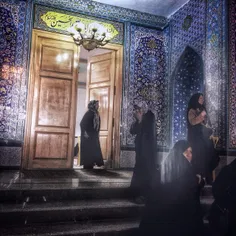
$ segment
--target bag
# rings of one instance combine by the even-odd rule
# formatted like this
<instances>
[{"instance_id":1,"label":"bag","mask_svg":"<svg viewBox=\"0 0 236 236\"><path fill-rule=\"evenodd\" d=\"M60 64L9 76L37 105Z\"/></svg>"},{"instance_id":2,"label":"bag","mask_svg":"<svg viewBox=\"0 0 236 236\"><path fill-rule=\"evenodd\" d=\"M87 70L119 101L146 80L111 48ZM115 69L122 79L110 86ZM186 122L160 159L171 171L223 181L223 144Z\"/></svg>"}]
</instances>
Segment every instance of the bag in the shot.
<instances>
[{"instance_id":1,"label":"bag","mask_svg":"<svg viewBox=\"0 0 236 236\"><path fill-rule=\"evenodd\" d=\"M74 157L78 155L79 151L79 149L78 142L74 148Z\"/></svg>"},{"instance_id":2,"label":"bag","mask_svg":"<svg viewBox=\"0 0 236 236\"><path fill-rule=\"evenodd\" d=\"M220 159L219 155L216 149L214 148L212 148L211 157L210 164L209 162L209 167L211 171L215 170L215 168L219 165Z\"/></svg>"}]
</instances>

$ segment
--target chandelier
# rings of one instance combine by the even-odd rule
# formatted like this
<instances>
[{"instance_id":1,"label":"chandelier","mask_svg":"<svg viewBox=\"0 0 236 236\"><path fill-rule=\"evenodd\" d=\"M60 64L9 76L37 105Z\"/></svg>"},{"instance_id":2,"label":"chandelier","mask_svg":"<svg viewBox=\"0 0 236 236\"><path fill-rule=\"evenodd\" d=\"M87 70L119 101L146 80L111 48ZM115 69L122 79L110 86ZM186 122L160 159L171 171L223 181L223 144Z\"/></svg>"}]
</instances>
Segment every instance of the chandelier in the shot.
<instances>
[{"instance_id":1,"label":"chandelier","mask_svg":"<svg viewBox=\"0 0 236 236\"><path fill-rule=\"evenodd\" d=\"M76 21L69 29L68 27L68 31L71 35L72 36L75 43L80 46L81 45L87 50L89 51L99 47L104 46L109 42L112 37L111 33L109 33L107 28L97 22L93 22L88 24L83 23L80 21Z\"/></svg>"}]
</instances>

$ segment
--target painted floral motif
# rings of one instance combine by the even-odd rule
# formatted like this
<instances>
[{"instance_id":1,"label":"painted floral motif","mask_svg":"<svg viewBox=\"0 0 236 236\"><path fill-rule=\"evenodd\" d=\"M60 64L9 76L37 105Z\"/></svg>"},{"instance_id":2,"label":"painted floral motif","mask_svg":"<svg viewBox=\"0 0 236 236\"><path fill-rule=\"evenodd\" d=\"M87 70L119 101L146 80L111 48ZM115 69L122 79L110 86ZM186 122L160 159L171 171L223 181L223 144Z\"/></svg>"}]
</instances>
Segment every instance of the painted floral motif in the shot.
<instances>
[{"instance_id":1,"label":"painted floral motif","mask_svg":"<svg viewBox=\"0 0 236 236\"><path fill-rule=\"evenodd\" d=\"M187 31L190 27L192 23L193 20L191 15L187 15L183 22L182 27L183 29Z\"/></svg>"}]
</instances>

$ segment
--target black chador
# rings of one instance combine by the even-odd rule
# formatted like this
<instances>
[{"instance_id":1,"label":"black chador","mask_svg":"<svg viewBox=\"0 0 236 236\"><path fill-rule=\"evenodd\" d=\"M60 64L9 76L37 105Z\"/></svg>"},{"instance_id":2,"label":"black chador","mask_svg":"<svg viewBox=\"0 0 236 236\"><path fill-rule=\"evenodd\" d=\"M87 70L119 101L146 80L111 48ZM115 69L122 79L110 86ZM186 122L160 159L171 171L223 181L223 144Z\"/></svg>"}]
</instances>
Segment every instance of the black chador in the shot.
<instances>
[{"instance_id":1,"label":"black chador","mask_svg":"<svg viewBox=\"0 0 236 236\"><path fill-rule=\"evenodd\" d=\"M131 134L136 135L135 140L135 150L136 154L135 165L131 182L130 188L134 197L138 197L141 196L145 197L150 187L153 170L155 169L156 157L157 150L156 141L155 117L150 110L145 112L143 112L141 122L137 119L132 125L130 131ZM137 107L137 109L142 109L142 107Z\"/></svg>"},{"instance_id":2,"label":"black chador","mask_svg":"<svg viewBox=\"0 0 236 236\"><path fill-rule=\"evenodd\" d=\"M149 235L168 236L203 236L203 222L201 216L201 210L199 196L199 191L203 184L200 177L196 176L191 164L184 155L190 146L188 142L184 140L180 140L176 144L162 164L160 166L158 171L160 180L152 190L147 199L146 205L139 229L139 236Z\"/></svg>"},{"instance_id":3,"label":"black chador","mask_svg":"<svg viewBox=\"0 0 236 236\"><path fill-rule=\"evenodd\" d=\"M201 174L202 176L207 178L207 182L210 183L212 182L212 172L217 166L219 162L219 157L211 139L213 131L211 127L210 121L205 107L203 103L203 97L202 93L195 93L191 98L188 105L187 117L188 133L188 141L190 142L193 152L193 159L192 163L195 169L196 173ZM201 104L199 102L202 98Z\"/></svg>"},{"instance_id":4,"label":"black chador","mask_svg":"<svg viewBox=\"0 0 236 236\"><path fill-rule=\"evenodd\" d=\"M213 233L218 233L215 235L222 236L236 236L236 159L221 170L213 184L212 189L213 195L215 200L211 207L209 217L209 222Z\"/></svg>"},{"instance_id":5,"label":"black chador","mask_svg":"<svg viewBox=\"0 0 236 236\"><path fill-rule=\"evenodd\" d=\"M80 124L81 128L81 152L80 154L81 158L81 162L80 164L84 166L85 169L88 169L93 168L94 165L100 166L104 165L99 139L100 123L100 117L98 112L98 108L99 106L98 101L94 100L88 104L88 110L85 114Z\"/></svg>"}]
</instances>

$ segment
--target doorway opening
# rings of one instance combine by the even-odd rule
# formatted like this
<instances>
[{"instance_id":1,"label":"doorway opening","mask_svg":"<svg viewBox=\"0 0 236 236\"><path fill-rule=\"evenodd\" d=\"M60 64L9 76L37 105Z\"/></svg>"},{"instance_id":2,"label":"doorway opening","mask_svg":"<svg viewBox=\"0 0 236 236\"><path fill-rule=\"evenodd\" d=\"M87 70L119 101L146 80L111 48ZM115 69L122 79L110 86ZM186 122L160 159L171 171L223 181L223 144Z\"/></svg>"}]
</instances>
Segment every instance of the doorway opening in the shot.
<instances>
[{"instance_id":1,"label":"doorway opening","mask_svg":"<svg viewBox=\"0 0 236 236\"><path fill-rule=\"evenodd\" d=\"M114 120L116 84L116 53L114 50L107 48L99 48L89 52L82 47L80 47L78 80L77 95L76 117L75 124L74 152L73 167L75 169L79 169L83 168L81 161L81 129L80 124L83 117L88 110L87 106L90 100L99 100L100 129L99 138L104 164L104 167L97 167L95 164L94 168L112 168L113 164L114 138Z\"/></svg>"},{"instance_id":2,"label":"doorway opening","mask_svg":"<svg viewBox=\"0 0 236 236\"><path fill-rule=\"evenodd\" d=\"M107 168L119 168L120 144L120 119L122 87L122 74L123 46L115 44L107 44L105 49L100 49L89 52L82 50L79 56L79 49L70 36L33 29L32 36L32 42L29 83L27 103L27 113L23 153L22 164L22 168L27 169L71 169L75 166L80 167L80 159L77 158L77 163L74 163L74 147L78 140L80 135L79 124L82 117L87 109L87 103L91 100L99 100L100 106L101 125L100 132L100 141L105 164ZM78 63L80 66L80 73L78 73ZM82 53L86 53L84 57ZM78 60L81 57L80 63Z\"/></svg>"}]
</instances>

